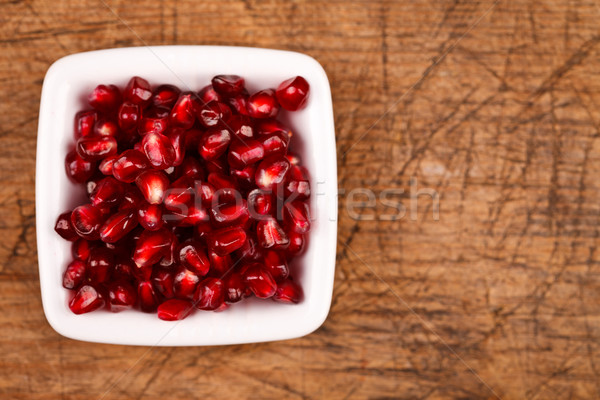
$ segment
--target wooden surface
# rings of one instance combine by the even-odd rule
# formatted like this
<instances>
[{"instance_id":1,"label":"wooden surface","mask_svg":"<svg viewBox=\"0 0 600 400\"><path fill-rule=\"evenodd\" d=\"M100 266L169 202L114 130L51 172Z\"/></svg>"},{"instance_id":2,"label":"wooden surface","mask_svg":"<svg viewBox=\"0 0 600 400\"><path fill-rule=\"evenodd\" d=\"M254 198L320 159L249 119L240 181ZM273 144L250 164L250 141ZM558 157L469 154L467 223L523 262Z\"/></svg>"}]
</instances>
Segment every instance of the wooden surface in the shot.
<instances>
[{"instance_id":1,"label":"wooden surface","mask_svg":"<svg viewBox=\"0 0 600 400\"><path fill-rule=\"evenodd\" d=\"M463 398L546 399L600 397L600 259L598 227L600 220L600 5L592 0L536 1L501 0L494 6L492 1L193 1L58 1L14 0L0 2L0 399L312 398L316 399ZM60 337L44 320L39 291L35 240L34 173L38 107L43 77L49 65L63 55L89 50L148 44L219 44L270 47L305 52L320 61L330 77L334 102L340 189L369 188L377 193L395 187L409 192L411 177L419 187L436 190L440 197L439 221L433 218L431 198L420 197L416 218L381 220L393 210L379 202L375 211L361 210L372 219L356 221L347 214L347 197L340 196L339 241L333 305L327 321L317 332L300 339L283 342L208 348L154 348L85 344ZM408 194L394 198L409 206Z\"/></svg>"}]
</instances>

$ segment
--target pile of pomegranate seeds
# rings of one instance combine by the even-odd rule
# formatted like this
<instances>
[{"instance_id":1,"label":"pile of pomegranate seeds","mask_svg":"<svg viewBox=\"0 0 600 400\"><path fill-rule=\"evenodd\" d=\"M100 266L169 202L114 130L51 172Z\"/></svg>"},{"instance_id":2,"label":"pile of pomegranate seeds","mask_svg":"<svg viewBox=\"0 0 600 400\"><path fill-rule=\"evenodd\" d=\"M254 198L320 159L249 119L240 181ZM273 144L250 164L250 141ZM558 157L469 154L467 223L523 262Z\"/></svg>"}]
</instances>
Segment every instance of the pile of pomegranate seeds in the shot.
<instances>
[{"instance_id":1,"label":"pile of pomegranate seeds","mask_svg":"<svg viewBox=\"0 0 600 400\"><path fill-rule=\"evenodd\" d=\"M298 303L303 291L290 275L289 262L303 251L310 226L309 206L310 186L307 170L301 166L298 155L288 152L292 131L276 118L281 108L294 112L305 105L309 92L308 81L298 76L282 82L277 90L265 89L250 95L241 76L220 74L198 92L185 92L170 84L153 87L141 77L133 77L123 90L113 85L98 85L88 97L91 108L77 113L74 120L75 146L65 158L66 173L72 181L84 185L89 201L59 216L55 226L56 233L72 243L73 260L64 271L63 286L74 293L68 305L73 313L80 314L106 308L114 312L130 308L157 313L161 320L185 319L194 309L221 311L249 296L286 303Z\"/></svg>"}]
</instances>

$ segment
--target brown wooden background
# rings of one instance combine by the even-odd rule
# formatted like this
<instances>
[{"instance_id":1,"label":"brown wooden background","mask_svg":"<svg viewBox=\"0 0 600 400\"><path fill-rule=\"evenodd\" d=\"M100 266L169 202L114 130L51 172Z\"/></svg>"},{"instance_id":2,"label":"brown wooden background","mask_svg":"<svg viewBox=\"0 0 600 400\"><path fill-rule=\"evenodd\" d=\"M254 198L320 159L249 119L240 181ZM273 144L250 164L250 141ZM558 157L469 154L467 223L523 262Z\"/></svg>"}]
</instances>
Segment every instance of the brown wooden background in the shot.
<instances>
[{"instance_id":1,"label":"brown wooden background","mask_svg":"<svg viewBox=\"0 0 600 400\"><path fill-rule=\"evenodd\" d=\"M594 0L532 1L417 0L411 1L199 1L3 0L0 6L0 397L4 399L85 399L106 397L111 399L314 398L502 398L507 399L600 398L600 260L598 224L600 220L600 5ZM207 348L146 348L88 344L62 338L46 323L40 301L35 240L34 175L38 107L43 76L50 64L61 56L87 50L145 44L210 44L270 47L304 52L318 59L329 74L333 95L339 157L339 187L347 191L362 187L374 189L408 188L411 176L417 179L418 187L435 189L440 195L440 219L434 221L429 198L419 202L417 219L379 220L390 208L362 212L377 218L357 222L348 216L345 197L340 198L339 240L334 300L328 320L314 335L286 342Z\"/></svg>"}]
</instances>

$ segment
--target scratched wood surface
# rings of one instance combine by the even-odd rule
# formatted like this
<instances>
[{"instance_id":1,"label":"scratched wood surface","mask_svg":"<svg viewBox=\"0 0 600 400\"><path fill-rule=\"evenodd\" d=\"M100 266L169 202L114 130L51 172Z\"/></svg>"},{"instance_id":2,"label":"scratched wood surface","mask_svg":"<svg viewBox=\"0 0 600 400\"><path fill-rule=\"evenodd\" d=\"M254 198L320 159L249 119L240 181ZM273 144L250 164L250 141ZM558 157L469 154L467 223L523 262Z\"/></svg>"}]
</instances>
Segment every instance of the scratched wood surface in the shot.
<instances>
[{"instance_id":1,"label":"scratched wood surface","mask_svg":"<svg viewBox=\"0 0 600 400\"><path fill-rule=\"evenodd\" d=\"M535 399L600 398L600 259L598 227L600 220L600 5L593 0L499 1L329 1L77 1L4 0L0 4L0 393L2 399L329 398L474 398ZM147 44L214 44L268 47L304 52L318 59L329 74L334 99L340 190L339 240L333 304L328 319L317 332L301 339L275 343L203 348L152 348L88 344L61 338L45 321L40 300L35 240L34 175L38 107L44 71L59 57L80 51ZM389 220L396 209L378 201L375 209L354 209L362 218L348 212L350 192L361 187L380 192L396 188L388 202L406 207L404 218ZM439 218L435 218L432 197L423 194L410 210L411 178L413 190L429 190L439 194Z\"/></svg>"}]
</instances>

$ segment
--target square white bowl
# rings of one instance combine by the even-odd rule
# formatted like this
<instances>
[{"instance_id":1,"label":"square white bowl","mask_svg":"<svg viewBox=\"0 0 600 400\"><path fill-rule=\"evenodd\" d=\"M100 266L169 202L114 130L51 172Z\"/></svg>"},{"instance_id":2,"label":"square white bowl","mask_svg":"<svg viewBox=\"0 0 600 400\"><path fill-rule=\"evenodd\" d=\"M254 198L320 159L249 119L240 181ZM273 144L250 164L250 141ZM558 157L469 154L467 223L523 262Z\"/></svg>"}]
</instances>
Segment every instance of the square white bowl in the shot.
<instances>
[{"instance_id":1,"label":"square white bowl","mask_svg":"<svg viewBox=\"0 0 600 400\"><path fill-rule=\"evenodd\" d=\"M300 53L265 49L217 46L160 46L102 50L72 55L59 59L47 71L42 90L38 134L36 177L36 224L41 292L45 315L51 326L61 335L78 340L116 344L160 346L222 345L290 339L311 333L325 321L330 308L335 268L337 224L337 185L336 152L331 94L327 74L315 59ZM281 118L291 126L295 133L290 146L300 155L311 176L312 187L311 208L313 219L306 252L294 262L296 277L304 290L304 301L294 306L267 301L245 300L220 313L198 311L182 321L170 322L159 320L156 315L133 310L111 313L103 310L76 316L68 308L69 292L61 286L63 272L71 258L71 244L56 234L53 229L57 216L82 202L82 191L67 179L64 169L64 158L73 144L73 117L78 110L88 107L84 98L98 83L113 84L123 87L132 75L143 76L153 85L169 83L185 89L198 90L208 84L215 74L237 74L245 77L250 92L269 87L276 87L282 81L297 74L305 77L310 85L310 97L304 110L292 113L282 111Z\"/></svg>"}]
</instances>

